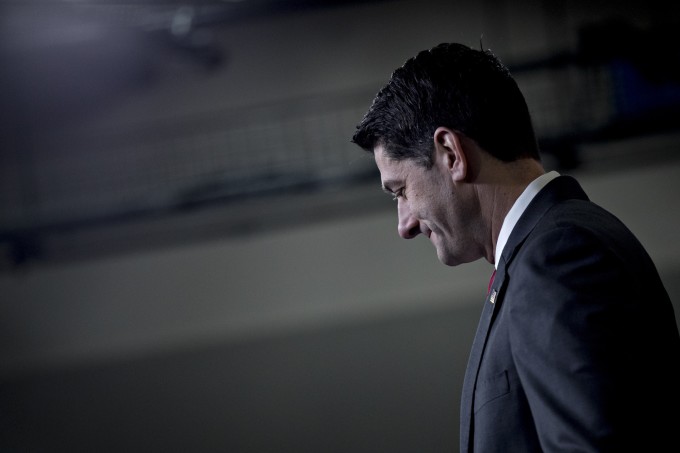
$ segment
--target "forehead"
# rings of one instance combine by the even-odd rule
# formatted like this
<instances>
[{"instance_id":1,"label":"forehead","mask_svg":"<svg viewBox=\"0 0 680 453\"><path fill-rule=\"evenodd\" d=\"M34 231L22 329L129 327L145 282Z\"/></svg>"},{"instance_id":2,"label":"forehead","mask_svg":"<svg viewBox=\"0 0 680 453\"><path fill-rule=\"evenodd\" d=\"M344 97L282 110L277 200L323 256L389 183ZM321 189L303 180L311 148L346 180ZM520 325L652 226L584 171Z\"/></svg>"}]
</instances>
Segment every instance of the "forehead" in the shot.
<instances>
[{"instance_id":1,"label":"forehead","mask_svg":"<svg viewBox=\"0 0 680 453\"><path fill-rule=\"evenodd\" d=\"M374 149L374 158L381 175L382 184L384 188L389 189L395 184L405 182L408 176L415 171L422 170L414 161L407 159L397 160L388 156L382 145L377 145Z\"/></svg>"},{"instance_id":2,"label":"forehead","mask_svg":"<svg viewBox=\"0 0 680 453\"><path fill-rule=\"evenodd\" d=\"M402 162L396 160L389 157L386 152L383 145L377 145L374 149L374 158L381 175L381 178L384 184L385 180L390 180L395 179L403 172L402 168Z\"/></svg>"},{"instance_id":3,"label":"forehead","mask_svg":"<svg viewBox=\"0 0 680 453\"><path fill-rule=\"evenodd\" d=\"M396 173L402 171L408 162L407 160L397 160L388 156L383 145L377 145L374 149L374 156L376 164L381 173L381 174L388 173Z\"/></svg>"}]
</instances>

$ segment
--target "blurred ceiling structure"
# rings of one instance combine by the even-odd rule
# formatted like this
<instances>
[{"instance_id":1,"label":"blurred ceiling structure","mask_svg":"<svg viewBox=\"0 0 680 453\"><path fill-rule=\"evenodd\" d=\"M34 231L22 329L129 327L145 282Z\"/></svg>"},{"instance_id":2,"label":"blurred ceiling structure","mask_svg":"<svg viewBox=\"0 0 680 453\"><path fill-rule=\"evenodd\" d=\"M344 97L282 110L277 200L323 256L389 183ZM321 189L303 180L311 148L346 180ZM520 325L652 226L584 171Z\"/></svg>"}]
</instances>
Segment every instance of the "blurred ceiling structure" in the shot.
<instances>
[{"instance_id":1,"label":"blurred ceiling structure","mask_svg":"<svg viewBox=\"0 0 680 453\"><path fill-rule=\"evenodd\" d=\"M214 39L212 29L247 20L319 9L325 9L361 3L379 3L387 0L224 0L220 1L192 0L175 1L137 0L55 0L50 2L28 0L3 2L0 6L0 61L4 64L0 79L3 98L3 118L13 122L40 121L47 115L53 121L55 109L63 121L72 119L70 115L87 113L88 108L124 90L131 90L152 79L156 71L161 71L162 58L169 53L182 55L188 63L197 65L207 70L218 69L228 61L227 50ZM26 103L32 106L30 111L26 111ZM71 95L76 90L80 96Z\"/></svg>"},{"instance_id":2,"label":"blurred ceiling structure","mask_svg":"<svg viewBox=\"0 0 680 453\"><path fill-rule=\"evenodd\" d=\"M232 211L215 216L200 207L305 192L365 176L365 168L349 174L314 174L319 167L303 163L305 156L272 156L268 167L258 174L248 169L248 162L235 167L227 160L235 155L235 142L252 127L248 119L257 116L273 117L278 124L293 111L297 122L311 126L337 121L337 114L320 105L329 102L346 109L347 99L335 94L328 99L305 100L223 112L215 118L175 118L171 124L155 124L141 134L147 143L137 144L135 131L107 132L100 136L85 135L63 139L73 125L97 115L103 107L151 87L173 58L206 73L222 70L228 63L228 49L215 39L215 30L230 24L287 14L346 6L356 3L378 3L382 0L335 0L323 1L293 0L157 1L57 0L49 2L27 0L3 3L0 7L0 115L0 166L5 174L0 180L0 269L37 261L51 261L133 249L149 241L149 237L169 237L168 242L177 241L178 224L198 226L201 237L216 231L249 234L258 230L261 222L246 221L247 227L234 222ZM169 176L155 180L137 168L140 161L156 166L161 148L182 156L174 160L166 154ZM218 164L198 175L183 174L181 167L202 157L190 153L197 146L203 149L203 159ZM235 125L237 137L223 137L223 123ZM178 136L177 130L199 128L194 136ZM362 113L353 110L344 122L353 121ZM270 152L262 142L258 151ZM248 216L262 214L261 207ZM362 102L371 94L362 92ZM241 153L253 151L250 144ZM215 224L206 230L205 221ZM311 145L288 143L303 148ZM345 165L336 158L335 166ZM279 134L283 125L271 133ZM124 240L118 242L122 229ZM294 163L289 169L286 159Z\"/></svg>"},{"instance_id":3,"label":"blurred ceiling structure","mask_svg":"<svg viewBox=\"0 0 680 453\"><path fill-rule=\"evenodd\" d=\"M375 92L367 87L232 109L217 109L201 116L183 116L139 125L125 130L68 133L72 126L97 115L103 107L154 85L174 58L209 75L230 68L229 51L216 34L222 26L286 14L372 3L389 3L385 0L284 1L280 0L202 1L106 0L34 1L4 2L0 8L0 247L0 269L12 269L30 263L76 259L215 235L247 234L275 226L347 214L346 206L361 198L365 211L381 205L360 191L365 182L375 183L375 167L367 161L357 161L357 151L349 147L348 136ZM593 156L582 155L583 144L680 131L680 44L672 26L642 27L619 19L582 26L577 48L509 64L533 111L541 147L553 166L564 171L576 169ZM298 215L287 214L293 204Z\"/></svg>"}]
</instances>

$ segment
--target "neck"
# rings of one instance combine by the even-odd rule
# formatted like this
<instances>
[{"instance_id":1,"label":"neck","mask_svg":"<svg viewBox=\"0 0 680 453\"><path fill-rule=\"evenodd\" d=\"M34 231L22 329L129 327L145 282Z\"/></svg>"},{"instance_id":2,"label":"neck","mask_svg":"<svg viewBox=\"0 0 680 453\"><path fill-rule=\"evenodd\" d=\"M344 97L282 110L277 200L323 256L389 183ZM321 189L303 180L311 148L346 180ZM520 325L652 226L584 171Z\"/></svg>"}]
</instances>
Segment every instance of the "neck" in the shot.
<instances>
[{"instance_id":1,"label":"neck","mask_svg":"<svg viewBox=\"0 0 680 453\"><path fill-rule=\"evenodd\" d=\"M495 251L500 231L506 216L516 201L530 183L543 174L545 170L539 161L532 159L522 159L509 163L498 163L493 181L489 188L491 194L487 204L487 220L489 227L490 239L487 243L486 258L493 265L495 261Z\"/></svg>"}]
</instances>

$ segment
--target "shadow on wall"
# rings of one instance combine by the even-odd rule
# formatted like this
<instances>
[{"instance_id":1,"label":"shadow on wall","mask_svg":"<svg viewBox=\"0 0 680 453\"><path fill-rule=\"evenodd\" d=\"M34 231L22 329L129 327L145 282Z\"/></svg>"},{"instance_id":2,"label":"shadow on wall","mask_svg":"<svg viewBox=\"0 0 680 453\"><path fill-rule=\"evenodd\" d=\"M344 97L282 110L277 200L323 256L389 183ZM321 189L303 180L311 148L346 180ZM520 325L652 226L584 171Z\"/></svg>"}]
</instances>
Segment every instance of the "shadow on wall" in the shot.
<instances>
[{"instance_id":1,"label":"shadow on wall","mask_svg":"<svg viewBox=\"0 0 680 453\"><path fill-rule=\"evenodd\" d=\"M456 451L458 444L459 396L468 354L481 308L473 302L456 307L389 317L234 344L216 345L179 351L169 354L44 373L27 378L4 380L0 388L0 448L5 451L88 453L94 451L102 453L168 451L260 453L264 452L329 453L399 453ZM680 267L662 276L675 303L676 317L680 311Z\"/></svg>"},{"instance_id":2,"label":"shadow on wall","mask_svg":"<svg viewBox=\"0 0 680 453\"><path fill-rule=\"evenodd\" d=\"M0 442L3 451L58 452L131 452L172 451L260 453L264 452L411 453L418 451L454 451L457 444L459 396L467 354L479 314L479 306L472 304L457 309L398 316L242 343L179 351L172 354L46 373L28 378L5 381L0 388L1 421Z\"/></svg>"}]
</instances>

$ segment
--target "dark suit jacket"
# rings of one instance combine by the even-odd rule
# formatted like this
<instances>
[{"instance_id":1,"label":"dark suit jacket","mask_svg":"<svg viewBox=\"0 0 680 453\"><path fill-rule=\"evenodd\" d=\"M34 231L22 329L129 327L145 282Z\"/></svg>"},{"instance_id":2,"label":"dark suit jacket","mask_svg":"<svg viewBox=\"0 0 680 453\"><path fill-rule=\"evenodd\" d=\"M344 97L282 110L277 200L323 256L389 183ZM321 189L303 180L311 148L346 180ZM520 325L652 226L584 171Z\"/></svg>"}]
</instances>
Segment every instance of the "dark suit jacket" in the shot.
<instances>
[{"instance_id":1,"label":"dark suit jacket","mask_svg":"<svg viewBox=\"0 0 680 453\"><path fill-rule=\"evenodd\" d=\"M549 183L532 201L515 226L503 251L492 288L487 297L469 359L461 400L460 452L467 452L651 452L680 451L679 387L680 339L673 307L651 259L633 234L615 217L590 201L575 179L561 175Z\"/></svg>"}]
</instances>

